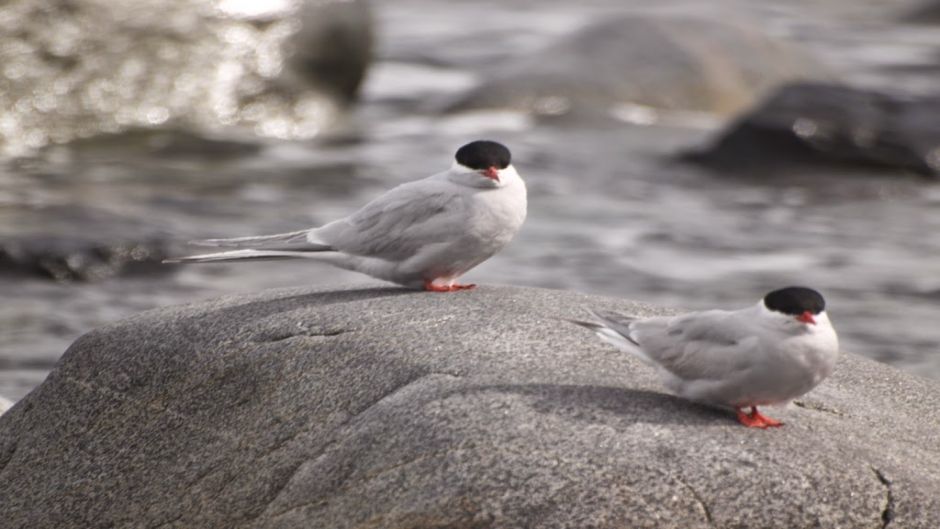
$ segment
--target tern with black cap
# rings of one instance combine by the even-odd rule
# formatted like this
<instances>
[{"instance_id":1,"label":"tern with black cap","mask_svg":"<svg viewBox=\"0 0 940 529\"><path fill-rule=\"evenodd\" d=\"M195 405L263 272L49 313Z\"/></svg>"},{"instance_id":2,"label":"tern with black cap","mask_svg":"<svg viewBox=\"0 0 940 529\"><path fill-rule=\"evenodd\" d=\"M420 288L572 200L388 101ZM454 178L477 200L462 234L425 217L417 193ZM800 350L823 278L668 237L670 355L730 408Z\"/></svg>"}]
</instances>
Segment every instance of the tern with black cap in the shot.
<instances>
[{"instance_id":1,"label":"tern with black cap","mask_svg":"<svg viewBox=\"0 0 940 529\"><path fill-rule=\"evenodd\" d=\"M473 284L457 284L457 278L500 251L517 233L526 218L527 196L525 184L512 165L510 150L498 142L482 140L463 145L455 154L455 160L449 169L426 178L395 187L347 217L319 227L273 235L192 241L196 245L237 248L233 250L166 260L172 263L200 263L293 258L311 259L413 288L444 292L474 288Z\"/></svg>"},{"instance_id":2,"label":"tern with black cap","mask_svg":"<svg viewBox=\"0 0 940 529\"><path fill-rule=\"evenodd\" d=\"M739 422L749 427L763 428L781 426L781 422L758 413L758 406L785 403L808 392L833 372L838 355L838 339L825 311L825 300L816 290L803 287L789 287L770 292L754 306L736 311L710 310L669 317L636 318L607 311L591 311L598 321L576 321L572 322L593 330L599 337L623 351L632 353L657 369L668 389L683 398L733 408Z\"/></svg>"}]
</instances>

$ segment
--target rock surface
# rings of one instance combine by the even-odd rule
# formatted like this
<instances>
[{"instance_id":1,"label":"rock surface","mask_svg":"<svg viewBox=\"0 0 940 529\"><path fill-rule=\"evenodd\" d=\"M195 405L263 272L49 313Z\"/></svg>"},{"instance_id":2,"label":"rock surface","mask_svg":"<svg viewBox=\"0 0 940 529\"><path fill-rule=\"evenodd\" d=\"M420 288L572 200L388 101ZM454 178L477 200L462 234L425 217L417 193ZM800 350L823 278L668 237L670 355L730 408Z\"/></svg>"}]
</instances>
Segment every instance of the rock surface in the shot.
<instances>
[{"instance_id":1,"label":"rock surface","mask_svg":"<svg viewBox=\"0 0 940 529\"><path fill-rule=\"evenodd\" d=\"M371 56L371 20L364 1L304 0L293 2L241 2L226 0L129 0L113 1L91 0L14 0L0 5L0 108L5 109L0 124L0 154L20 155L45 145L140 128L178 128L211 134L234 127L264 136L283 137L310 137L329 125L355 94Z\"/></svg>"},{"instance_id":2,"label":"rock surface","mask_svg":"<svg viewBox=\"0 0 940 529\"><path fill-rule=\"evenodd\" d=\"M636 14L598 22L543 50L499 65L479 86L453 105L454 110L489 108L510 108L551 115L580 110L586 107L625 104L645 105L661 109L702 111L729 114L748 108L768 90L789 80L829 78L826 69L793 44L772 38L758 28L757 23L732 15L717 20L689 16Z\"/></svg>"},{"instance_id":3,"label":"rock surface","mask_svg":"<svg viewBox=\"0 0 940 529\"><path fill-rule=\"evenodd\" d=\"M800 165L835 164L910 171L927 176L940 177L940 122L934 118L940 110L940 96L907 97L831 84L801 83L782 87L759 106L729 126L713 144L687 158L721 169L746 170L759 168L763 173L776 167L787 169Z\"/></svg>"},{"instance_id":4,"label":"rock surface","mask_svg":"<svg viewBox=\"0 0 940 529\"><path fill-rule=\"evenodd\" d=\"M563 318L584 317L587 305L645 314L663 312L629 302L557 291L496 287L443 295L371 286L326 292L305 289L283 290L149 312L84 335L69 349L48 379L0 418L0 517L8 528L172 527L233 528L737 527L934 528L940 526L940 387L848 353L834 375L792 408L771 413L788 424L779 430L761 431L740 427L729 413L664 395L652 370L614 350Z\"/></svg>"}]
</instances>

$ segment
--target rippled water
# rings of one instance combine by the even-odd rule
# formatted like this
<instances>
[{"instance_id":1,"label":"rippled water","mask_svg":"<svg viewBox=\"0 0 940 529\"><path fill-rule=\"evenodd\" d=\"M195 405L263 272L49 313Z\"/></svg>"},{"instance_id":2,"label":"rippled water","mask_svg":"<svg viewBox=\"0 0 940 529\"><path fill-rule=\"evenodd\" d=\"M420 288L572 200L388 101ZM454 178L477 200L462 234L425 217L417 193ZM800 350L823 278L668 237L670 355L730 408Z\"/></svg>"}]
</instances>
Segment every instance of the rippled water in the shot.
<instances>
[{"instance_id":1,"label":"rippled water","mask_svg":"<svg viewBox=\"0 0 940 529\"><path fill-rule=\"evenodd\" d=\"M322 223L349 212L385 189L447 167L454 149L471 138L488 137L507 142L530 189L529 220L511 247L470 273L467 280L566 289L637 299L680 308L749 306L770 288L790 284L810 284L825 292L845 349L940 379L939 272L935 257L940 249L940 186L907 176L821 170L783 177L718 175L672 161L671 155L705 141L721 122L712 118L643 127L610 119L539 122L520 114L496 112L444 116L431 112L439 102L474 85L481 72L511 54L532 51L590 19L616 9L617 3L375 1L380 26L380 56L347 134L321 143L271 142L180 150L173 135L139 136L48 151L37 159L13 162L0 169L0 238L52 234L79 239L166 237L175 240L285 231ZM362 276L310 263L275 262L154 269L96 282L57 283L29 276L0 276L0 395L17 399L39 383L70 342L92 328L153 307L278 286L363 281ZM757 8L740 7L757 11L773 31L799 38L854 83L882 87L899 85L916 93L935 85L940 52L940 30L887 23L894 10L873 1L861 15L857 3L786 2Z\"/></svg>"}]
</instances>

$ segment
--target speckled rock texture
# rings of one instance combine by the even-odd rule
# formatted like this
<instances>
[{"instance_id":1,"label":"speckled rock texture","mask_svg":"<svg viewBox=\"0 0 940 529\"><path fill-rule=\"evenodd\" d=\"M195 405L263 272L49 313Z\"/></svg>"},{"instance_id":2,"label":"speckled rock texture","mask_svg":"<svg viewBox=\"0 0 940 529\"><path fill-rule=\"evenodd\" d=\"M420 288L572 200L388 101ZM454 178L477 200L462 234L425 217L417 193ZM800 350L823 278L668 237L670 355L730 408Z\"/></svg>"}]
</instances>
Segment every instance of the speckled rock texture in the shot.
<instances>
[{"instance_id":1,"label":"speckled rock texture","mask_svg":"<svg viewBox=\"0 0 940 529\"><path fill-rule=\"evenodd\" d=\"M646 315L663 311L630 302L557 291L491 286L446 295L364 285L330 292L307 289L282 290L148 312L83 336L70 348L46 381L0 418L0 517L4 528L516 528L663 528L940 527L940 389L936 384L846 353L830 379L789 409L767 409L787 426L767 431L744 428L728 412L683 401L662 392L653 370L614 350L565 318L584 317L586 305Z\"/></svg>"}]
</instances>

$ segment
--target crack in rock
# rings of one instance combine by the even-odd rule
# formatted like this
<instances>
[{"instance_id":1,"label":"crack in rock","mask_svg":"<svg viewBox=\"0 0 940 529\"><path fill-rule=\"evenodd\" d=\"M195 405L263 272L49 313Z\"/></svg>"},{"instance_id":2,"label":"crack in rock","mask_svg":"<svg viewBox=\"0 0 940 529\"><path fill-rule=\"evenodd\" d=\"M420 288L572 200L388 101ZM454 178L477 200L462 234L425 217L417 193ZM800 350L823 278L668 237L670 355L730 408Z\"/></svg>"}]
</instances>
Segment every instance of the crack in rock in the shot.
<instances>
[{"instance_id":1,"label":"crack in rock","mask_svg":"<svg viewBox=\"0 0 940 529\"><path fill-rule=\"evenodd\" d=\"M882 529L887 529L888 525L892 522L895 516L894 508L895 503L892 485L892 481L887 478L878 468L872 466L871 469L874 473L879 481L885 488L885 503L881 515L882 525Z\"/></svg>"},{"instance_id":2,"label":"crack in rock","mask_svg":"<svg viewBox=\"0 0 940 529\"><path fill-rule=\"evenodd\" d=\"M333 337L355 331L352 329L337 329L319 330L301 329L300 332L272 332L268 334L262 333L251 341L258 343L276 343L296 338Z\"/></svg>"},{"instance_id":3,"label":"crack in rock","mask_svg":"<svg viewBox=\"0 0 940 529\"><path fill-rule=\"evenodd\" d=\"M390 472L396 471L412 465L458 452L465 449L459 447L455 447L422 454L416 457L402 461L369 473L359 478L353 482L348 482L337 488L332 491L332 495L328 498L316 498L298 504L292 505L286 509L271 514L271 519L281 518L289 514L302 509L318 505L325 505L333 498L340 496L379 478Z\"/></svg>"},{"instance_id":4,"label":"crack in rock","mask_svg":"<svg viewBox=\"0 0 940 529\"><path fill-rule=\"evenodd\" d=\"M276 488L266 501L266 506L261 511L239 527L246 527L265 515L275 518L280 517L305 505L291 506L278 512L271 513L272 507L277 503L281 496L304 466L315 463L330 452L334 447L342 442L337 434L347 428L359 418L383 402L414 385L435 377L443 377L453 379L463 378L460 374L441 372L426 372L403 382L391 388L385 393L348 416L345 420L333 427L333 440L324 445L317 453L298 463L276 487ZM295 433L291 438L296 438L308 429L304 428ZM320 499L309 501L306 505L310 505L327 500ZM289 443L281 443L282 447Z\"/></svg>"},{"instance_id":5,"label":"crack in rock","mask_svg":"<svg viewBox=\"0 0 940 529\"><path fill-rule=\"evenodd\" d=\"M14 442L9 450L7 454L4 455L2 459L0 459L0 474L2 474L6 467L12 460L18 448L18 443Z\"/></svg>"},{"instance_id":6,"label":"crack in rock","mask_svg":"<svg viewBox=\"0 0 940 529\"><path fill-rule=\"evenodd\" d=\"M700 505L704 513L706 521L710 527L717 527L712 516L711 511L704 499L698 492L696 489L680 477L674 476L675 480L689 491L694 500Z\"/></svg>"},{"instance_id":7,"label":"crack in rock","mask_svg":"<svg viewBox=\"0 0 940 529\"><path fill-rule=\"evenodd\" d=\"M834 408L830 408L819 403L798 400L794 400L793 404L798 407L805 409L827 413L829 413L841 417L845 416L844 412Z\"/></svg>"}]
</instances>

